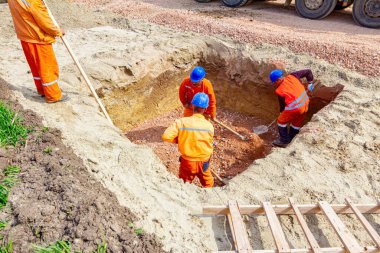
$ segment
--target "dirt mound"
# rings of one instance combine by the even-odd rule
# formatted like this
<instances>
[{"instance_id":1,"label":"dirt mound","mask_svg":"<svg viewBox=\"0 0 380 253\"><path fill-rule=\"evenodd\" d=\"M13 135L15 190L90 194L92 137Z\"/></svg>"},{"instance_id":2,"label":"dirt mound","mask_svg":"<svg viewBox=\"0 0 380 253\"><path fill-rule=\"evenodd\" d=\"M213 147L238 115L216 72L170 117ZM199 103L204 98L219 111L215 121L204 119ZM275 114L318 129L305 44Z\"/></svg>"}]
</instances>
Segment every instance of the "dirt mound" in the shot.
<instances>
[{"instance_id":1,"label":"dirt mound","mask_svg":"<svg viewBox=\"0 0 380 253\"><path fill-rule=\"evenodd\" d=\"M23 111L20 105L6 99L10 98L6 82L0 79L0 99L12 105L24 117L26 125L33 126L34 130L29 136L25 146L5 150L0 148L0 170L9 165L16 165L21 167L20 181L13 189L9 199L11 208L8 212L9 226L4 230L5 237L8 241L12 240L14 252L31 252L33 244L45 245L58 240L66 240L72 242L75 250L84 250L84 252L92 252L104 240L108 246L108 252L163 252L161 244L155 236L145 233L136 232L134 222L138 218L125 207L120 206L115 196L96 181L86 169L81 160L67 147L61 141L61 131L43 127L40 118L33 112L29 110Z\"/></svg>"}]
</instances>

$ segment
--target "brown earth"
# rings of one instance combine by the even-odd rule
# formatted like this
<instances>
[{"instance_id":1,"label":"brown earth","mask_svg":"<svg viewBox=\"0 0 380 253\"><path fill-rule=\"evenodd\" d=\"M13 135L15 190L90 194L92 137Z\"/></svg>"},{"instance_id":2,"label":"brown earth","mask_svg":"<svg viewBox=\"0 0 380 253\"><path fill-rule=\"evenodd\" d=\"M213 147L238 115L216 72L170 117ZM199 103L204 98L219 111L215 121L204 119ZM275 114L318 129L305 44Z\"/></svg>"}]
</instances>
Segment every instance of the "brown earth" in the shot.
<instances>
[{"instance_id":1,"label":"brown earth","mask_svg":"<svg viewBox=\"0 0 380 253\"><path fill-rule=\"evenodd\" d=\"M242 140L237 136L214 122L213 124L215 128L214 147L214 153L211 160L211 168L222 177L226 178L230 178L244 171L255 160L266 156L270 151L272 147L271 143L276 137L276 130L272 127L268 133L258 136L251 131L253 127L265 123L260 119L224 109L218 109L218 119L224 123L231 127L242 135L248 137L247 141ZM162 141L161 137L163 133L168 126L182 115L182 107L171 112L150 120L146 121L137 127L126 132L126 136L132 141L137 144L144 144L152 148L156 154L173 174L178 175L179 163L178 159L180 155L177 146L171 143L166 143Z\"/></svg>"},{"instance_id":2,"label":"brown earth","mask_svg":"<svg viewBox=\"0 0 380 253\"><path fill-rule=\"evenodd\" d=\"M351 13L351 8L341 11L334 12L322 20L312 20L303 18L297 15L294 6L284 7L284 0L270 1L253 1L253 3L240 8L227 8L219 1L212 1L208 3L199 3L194 0L94 0L76 0L76 2L84 3L102 10L110 10L132 19L140 19L172 28L178 31L194 32L206 35L226 36L234 40L255 45L266 43L285 47L297 53L305 53L333 64L337 64L369 76L379 76L380 60L380 53L379 49L380 37L380 30L361 27L354 22Z\"/></svg>"},{"instance_id":3,"label":"brown earth","mask_svg":"<svg viewBox=\"0 0 380 253\"><path fill-rule=\"evenodd\" d=\"M49 128L44 128L41 123L41 119L36 113L29 110L24 111L20 105L12 100L6 83L0 78L0 99L14 108L24 119L24 123L34 129L29 135L25 146L11 147L6 149L0 148L0 169L4 169L8 165L16 165L21 168L20 181L12 190L9 198L10 208L4 209L8 225L3 232L6 241L13 241L13 252L31 252L33 245L46 245L57 240L66 240L72 242L74 250L82 250L86 252L92 252L104 239L108 246L107 252L163 252L160 241L154 236L145 232L141 235L136 235L134 231L137 227L133 223L138 219L129 209L120 205L114 194L102 186L86 169L81 159L74 154L71 148L66 147L61 140L62 136L60 130ZM52 148L52 153L43 151L47 148Z\"/></svg>"},{"instance_id":4,"label":"brown earth","mask_svg":"<svg viewBox=\"0 0 380 253\"><path fill-rule=\"evenodd\" d=\"M263 125L270 125L271 123L261 118L222 108L218 108L218 119L248 139L245 141L225 128L213 122L215 129L215 135L213 143L214 147L214 152L212 157L211 168L222 177L230 179L244 171L257 159L263 158L270 153L273 147L272 142L278 137L276 124L272 124L268 132L258 135L254 134L253 128ZM143 144L148 146L153 149L156 154L171 173L178 175L179 165L178 159L180 155L177 145L163 142L161 137L166 128L174 121L182 116L182 106L173 111L145 121L136 127L131 128L125 133L128 139L137 144ZM338 84L332 87L328 87L316 81L316 86L313 92L309 94L310 98L310 109L306 116L305 125L312 117L312 116L332 101L342 91L343 86Z\"/></svg>"}]
</instances>

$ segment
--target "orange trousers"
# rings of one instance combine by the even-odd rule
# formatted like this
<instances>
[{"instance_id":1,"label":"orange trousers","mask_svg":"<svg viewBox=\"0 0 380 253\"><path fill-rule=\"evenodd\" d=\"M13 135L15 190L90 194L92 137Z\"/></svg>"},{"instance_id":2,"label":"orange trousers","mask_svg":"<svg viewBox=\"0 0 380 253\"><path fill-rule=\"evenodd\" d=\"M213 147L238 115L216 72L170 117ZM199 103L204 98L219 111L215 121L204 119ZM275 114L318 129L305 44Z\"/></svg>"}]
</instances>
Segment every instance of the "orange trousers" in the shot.
<instances>
[{"instance_id":1,"label":"orange trousers","mask_svg":"<svg viewBox=\"0 0 380 253\"><path fill-rule=\"evenodd\" d=\"M58 81L59 71L58 65L53 49L52 44L43 44L31 43L20 41L27 61L30 67L38 94L45 96L46 102L54 102L60 100L62 96L61 91L58 85Z\"/></svg>"},{"instance_id":2,"label":"orange trousers","mask_svg":"<svg viewBox=\"0 0 380 253\"><path fill-rule=\"evenodd\" d=\"M282 125L286 125L289 123L291 123L291 125L297 128L300 128L302 125L304 118L305 120L306 112L308 111L308 107L303 107L301 108L296 110L292 110L290 111L284 110L279 116L277 120L278 124Z\"/></svg>"},{"instance_id":3,"label":"orange trousers","mask_svg":"<svg viewBox=\"0 0 380 253\"><path fill-rule=\"evenodd\" d=\"M213 187L214 183L214 179L209 168L205 171L203 171L204 169L204 162L202 161L189 161L181 157L181 160L179 172L179 177L184 180L184 182L192 183L196 175L198 177L203 187L208 188Z\"/></svg>"}]
</instances>

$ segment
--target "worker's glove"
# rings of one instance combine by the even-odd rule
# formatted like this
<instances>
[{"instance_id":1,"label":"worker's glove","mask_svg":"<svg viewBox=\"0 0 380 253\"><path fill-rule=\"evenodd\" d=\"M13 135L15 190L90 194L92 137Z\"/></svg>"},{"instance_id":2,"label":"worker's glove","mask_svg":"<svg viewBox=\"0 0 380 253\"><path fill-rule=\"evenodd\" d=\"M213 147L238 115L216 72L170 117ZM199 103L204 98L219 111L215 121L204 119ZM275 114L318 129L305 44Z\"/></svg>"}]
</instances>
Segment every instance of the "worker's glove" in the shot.
<instances>
[{"instance_id":1,"label":"worker's glove","mask_svg":"<svg viewBox=\"0 0 380 253\"><path fill-rule=\"evenodd\" d=\"M312 91L314 87L312 82L311 81L308 85L308 91L311 92Z\"/></svg>"},{"instance_id":2,"label":"worker's glove","mask_svg":"<svg viewBox=\"0 0 380 253\"><path fill-rule=\"evenodd\" d=\"M206 172L207 171L209 167L210 161L206 161L208 162L203 162L203 172Z\"/></svg>"}]
</instances>

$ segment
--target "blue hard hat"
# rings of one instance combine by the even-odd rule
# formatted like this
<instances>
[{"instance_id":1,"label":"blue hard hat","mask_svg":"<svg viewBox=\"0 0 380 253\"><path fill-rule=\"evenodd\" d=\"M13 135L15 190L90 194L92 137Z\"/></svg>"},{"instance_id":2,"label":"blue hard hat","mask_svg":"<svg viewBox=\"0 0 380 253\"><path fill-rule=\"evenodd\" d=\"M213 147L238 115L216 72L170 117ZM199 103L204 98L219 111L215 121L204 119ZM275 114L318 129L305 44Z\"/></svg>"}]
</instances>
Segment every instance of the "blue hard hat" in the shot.
<instances>
[{"instance_id":1,"label":"blue hard hat","mask_svg":"<svg viewBox=\"0 0 380 253\"><path fill-rule=\"evenodd\" d=\"M282 78L283 72L283 71L279 69L277 69L273 70L270 74L270 79L272 82L273 83L277 81L281 76Z\"/></svg>"},{"instance_id":2,"label":"blue hard hat","mask_svg":"<svg viewBox=\"0 0 380 253\"><path fill-rule=\"evenodd\" d=\"M204 108L204 109L208 107L209 105L209 98L207 94L202 92L198 92L193 98L191 102L192 105L196 107Z\"/></svg>"},{"instance_id":3,"label":"blue hard hat","mask_svg":"<svg viewBox=\"0 0 380 253\"><path fill-rule=\"evenodd\" d=\"M193 82L198 82L200 81L205 77L206 73L204 69L205 68L203 68L199 66L195 67L192 71L190 75L190 80Z\"/></svg>"}]
</instances>

